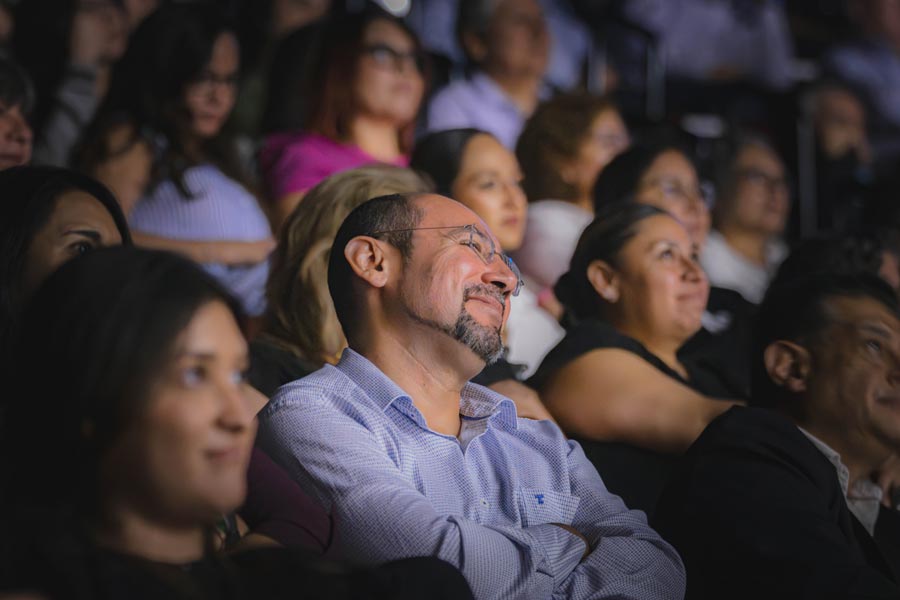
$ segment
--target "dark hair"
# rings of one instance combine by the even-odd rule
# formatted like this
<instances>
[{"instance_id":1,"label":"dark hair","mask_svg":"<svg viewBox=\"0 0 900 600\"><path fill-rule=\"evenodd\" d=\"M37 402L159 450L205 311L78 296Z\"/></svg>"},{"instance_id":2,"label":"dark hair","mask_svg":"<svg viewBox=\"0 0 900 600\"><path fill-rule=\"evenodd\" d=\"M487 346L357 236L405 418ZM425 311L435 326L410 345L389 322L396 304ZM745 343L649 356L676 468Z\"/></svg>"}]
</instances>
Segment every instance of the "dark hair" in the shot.
<instances>
[{"instance_id":1,"label":"dark hair","mask_svg":"<svg viewBox=\"0 0 900 600\"><path fill-rule=\"evenodd\" d=\"M410 168L427 175L434 184L436 193L453 198L452 190L454 182L458 175L466 148L470 140L477 135L487 135L493 137L490 133L475 128L459 128L430 133L417 142L410 160Z\"/></svg>"},{"instance_id":2,"label":"dark hair","mask_svg":"<svg viewBox=\"0 0 900 600\"><path fill-rule=\"evenodd\" d=\"M418 226L423 216L423 211L412 203L420 194L391 194L371 199L352 210L340 226L335 237L328 263L328 286L338 319L348 340L355 332L358 316L358 308L353 287L354 274L344 254L344 250L351 239L364 235L372 235L377 232L403 230L398 232L373 236L384 240L398 249L404 259L408 259L412 252L412 229Z\"/></svg>"},{"instance_id":3,"label":"dark hair","mask_svg":"<svg viewBox=\"0 0 900 600\"><path fill-rule=\"evenodd\" d=\"M624 152L616 156L603 170L595 183L593 192L595 212L599 212L607 206L627 201L632 201L642 178L659 156L670 151L681 153L690 162L691 158L684 148L676 144L658 144L641 143L632 146Z\"/></svg>"},{"instance_id":4,"label":"dark hair","mask_svg":"<svg viewBox=\"0 0 900 600\"><path fill-rule=\"evenodd\" d=\"M829 301L837 297L870 298L880 303L900 319L900 306L893 290L882 280L872 275L820 272L816 272L771 286L758 309L754 331L751 371L751 403L758 406L774 407L787 400L787 392L775 384L769 376L764 361L764 352L769 345L779 340L787 340L802 344L813 342L831 324L827 306Z\"/></svg>"},{"instance_id":5,"label":"dark hair","mask_svg":"<svg viewBox=\"0 0 900 600\"><path fill-rule=\"evenodd\" d=\"M845 275L855 275L864 274L878 276L885 248L880 239L874 235L860 233L841 237L822 237L803 240L793 247L790 253L780 266L769 286L774 286L816 273L831 273Z\"/></svg>"},{"instance_id":6,"label":"dark hair","mask_svg":"<svg viewBox=\"0 0 900 600\"><path fill-rule=\"evenodd\" d=\"M314 22L292 32L277 43L267 74L266 105L261 117L260 129L265 134L302 130L308 121L310 94L311 73L316 67L322 42L321 38L325 24L321 22Z\"/></svg>"},{"instance_id":7,"label":"dark hair","mask_svg":"<svg viewBox=\"0 0 900 600\"><path fill-rule=\"evenodd\" d=\"M11 331L17 316L22 308L22 280L28 251L34 238L52 215L60 195L71 190L80 190L89 194L100 202L111 215L125 245L131 244L131 239L126 220L117 202L107 188L89 176L64 168L44 166L19 166L0 171L0 187L3 197L0 203L0 358L4 355L10 341Z\"/></svg>"},{"instance_id":8,"label":"dark hair","mask_svg":"<svg viewBox=\"0 0 900 600\"><path fill-rule=\"evenodd\" d=\"M20 107L24 117L29 117L34 107L35 95L32 83L27 74L21 67L8 57L0 56L0 101L4 108Z\"/></svg>"},{"instance_id":9,"label":"dark hair","mask_svg":"<svg viewBox=\"0 0 900 600\"><path fill-rule=\"evenodd\" d=\"M464 41L465 33L471 33L483 39L486 35L493 15L500 0L459 0L456 18L456 30L457 42L466 54L467 61L473 61L472 57L468 55L467 46Z\"/></svg>"},{"instance_id":10,"label":"dark hair","mask_svg":"<svg viewBox=\"0 0 900 600\"><path fill-rule=\"evenodd\" d=\"M14 25L11 43L15 59L31 77L34 84L36 104L33 113L33 127L38 132L42 131L46 121L56 101L56 91L62 81L68 64L72 25L77 8L77 0L29 0L17 3L14 13Z\"/></svg>"},{"instance_id":11,"label":"dark hair","mask_svg":"<svg viewBox=\"0 0 900 600\"><path fill-rule=\"evenodd\" d=\"M349 140L351 120L358 110L353 87L357 76L359 60L363 52L363 38L369 25L378 20L388 21L403 30L413 42L415 52L421 56L423 52L419 38L403 21L376 7L372 7L361 13L337 18L326 24L322 34L318 57L306 90L309 94L309 114L304 128L333 140L344 141ZM415 124L414 119L399 131L400 148L407 153L412 145L412 137Z\"/></svg>"},{"instance_id":12,"label":"dark hair","mask_svg":"<svg viewBox=\"0 0 900 600\"><path fill-rule=\"evenodd\" d=\"M184 104L184 90L199 77L211 59L213 47L219 36L225 33L234 33L234 29L214 3L201 3L171 4L158 10L142 22L132 36L125 54L114 68L108 94L84 136L85 143L106 144L106 138L114 127L128 122L135 132L153 139L161 146L154 176L155 181L172 178L182 196L193 196L183 181L184 170L201 162L211 161L229 177L250 188L226 127L211 139L205 140L199 153L190 149L190 115Z\"/></svg>"},{"instance_id":13,"label":"dark hair","mask_svg":"<svg viewBox=\"0 0 900 600\"><path fill-rule=\"evenodd\" d=\"M59 525L68 528L95 515L103 507L99 493L99 463L144 409L162 369L173 356L174 344L200 307L215 300L224 303L241 324L240 305L210 276L189 260L169 253L127 247L105 248L66 263L45 281L25 308L10 371L12 387L4 411L2 439L4 515L34 516L40 525Z\"/></svg>"},{"instance_id":14,"label":"dark hair","mask_svg":"<svg viewBox=\"0 0 900 600\"><path fill-rule=\"evenodd\" d=\"M612 205L601 211L581 235L571 260L569 271L560 277L554 288L555 295L566 308L569 317L578 320L599 317L602 305L602 300L593 287L587 276L587 270L590 263L596 260L602 260L614 267L618 265L618 255L627 242L636 234L639 223L650 217L670 214L656 207L628 201Z\"/></svg>"},{"instance_id":15,"label":"dark hair","mask_svg":"<svg viewBox=\"0 0 900 600\"><path fill-rule=\"evenodd\" d=\"M556 96L548 101L541 103L525 124L516 144L516 154L525 176L522 185L528 199L533 202L546 199L575 200L579 190L572 184L565 181L560 173L562 165L576 158L583 143L591 136L591 124L602 112L618 110L610 100L584 93L570 93Z\"/></svg>"}]
</instances>

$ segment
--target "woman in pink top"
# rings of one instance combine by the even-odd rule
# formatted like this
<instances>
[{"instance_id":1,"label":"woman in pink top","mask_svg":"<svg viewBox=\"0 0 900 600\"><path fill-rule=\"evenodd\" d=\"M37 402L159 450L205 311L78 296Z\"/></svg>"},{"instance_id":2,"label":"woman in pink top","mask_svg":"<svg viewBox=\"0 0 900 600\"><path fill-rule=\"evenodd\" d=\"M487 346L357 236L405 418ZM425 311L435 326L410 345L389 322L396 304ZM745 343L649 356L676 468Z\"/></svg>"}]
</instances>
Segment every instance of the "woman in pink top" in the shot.
<instances>
[{"instance_id":1,"label":"woman in pink top","mask_svg":"<svg viewBox=\"0 0 900 600\"><path fill-rule=\"evenodd\" d=\"M322 33L320 55L305 89L311 93L305 131L272 135L267 139L260 156L261 169L273 206L273 219L277 227L289 215L308 189L333 173L373 162L405 165L412 140L412 130L425 88L423 54L418 40L403 23L383 12L367 12L362 14L341 18L327 25Z\"/></svg>"}]
</instances>

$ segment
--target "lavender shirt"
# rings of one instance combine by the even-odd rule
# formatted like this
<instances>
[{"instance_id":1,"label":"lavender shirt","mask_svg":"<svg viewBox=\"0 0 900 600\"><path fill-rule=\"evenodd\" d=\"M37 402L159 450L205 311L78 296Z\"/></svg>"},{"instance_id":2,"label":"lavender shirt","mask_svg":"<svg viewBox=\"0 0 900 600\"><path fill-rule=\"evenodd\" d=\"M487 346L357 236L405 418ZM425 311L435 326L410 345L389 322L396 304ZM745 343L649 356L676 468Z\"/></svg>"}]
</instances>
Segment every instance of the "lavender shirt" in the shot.
<instances>
[{"instance_id":1,"label":"lavender shirt","mask_svg":"<svg viewBox=\"0 0 900 600\"><path fill-rule=\"evenodd\" d=\"M212 165L200 165L186 169L184 176L185 187L193 194L192 198L185 198L172 180L164 180L140 200L128 218L133 230L170 239L198 241L257 241L270 238L272 234L268 220L258 204L256 198L237 182ZM269 270L268 260L251 265L229 265L208 263L202 266L240 300L245 311L252 316L258 316L265 311L265 286Z\"/></svg>"},{"instance_id":2,"label":"lavender shirt","mask_svg":"<svg viewBox=\"0 0 900 600\"><path fill-rule=\"evenodd\" d=\"M428 132L459 128L477 128L491 133L507 148L514 150L517 139L528 116L524 114L492 79L479 71L469 79L454 81L437 92L431 101L428 110L426 128ZM541 94L542 98L549 94Z\"/></svg>"},{"instance_id":3,"label":"lavender shirt","mask_svg":"<svg viewBox=\"0 0 900 600\"><path fill-rule=\"evenodd\" d=\"M290 194L307 191L324 179L335 173L369 164L381 162L353 144L341 143L319 134L297 133L282 133L273 135L267 138L260 153L260 165L264 180L271 197L280 198ZM398 166L405 166L409 163L407 157L401 157L392 163Z\"/></svg>"}]
</instances>

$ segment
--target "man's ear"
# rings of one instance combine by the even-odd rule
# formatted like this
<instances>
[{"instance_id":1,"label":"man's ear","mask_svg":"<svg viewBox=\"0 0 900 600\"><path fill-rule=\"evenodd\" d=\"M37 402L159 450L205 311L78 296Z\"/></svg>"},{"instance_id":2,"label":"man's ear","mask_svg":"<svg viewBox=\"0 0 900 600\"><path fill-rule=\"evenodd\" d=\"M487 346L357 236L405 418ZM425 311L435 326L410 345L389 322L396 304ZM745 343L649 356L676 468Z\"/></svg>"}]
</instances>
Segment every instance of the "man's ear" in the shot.
<instances>
[{"instance_id":1,"label":"man's ear","mask_svg":"<svg viewBox=\"0 0 900 600\"><path fill-rule=\"evenodd\" d=\"M461 34L461 42L467 56L475 63L479 64L483 62L487 55L487 45L482 37L470 31L466 31Z\"/></svg>"},{"instance_id":2,"label":"man's ear","mask_svg":"<svg viewBox=\"0 0 900 600\"><path fill-rule=\"evenodd\" d=\"M380 288L385 286L389 280L392 263L382 243L377 239L367 236L358 236L351 239L344 248L344 254L351 268L356 275L374 287Z\"/></svg>"},{"instance_id":3,"label":"man's ear","mask_svg":"<svg viewBox=\"0 0 900 600\"><path fill-rule=\"evenodd\" d=\"M620 284L618 275L614 269L605 261L595 260L588 265L587 272L587 277L592 286L599 295L608 303L614 303L619 300L620 290L619 291Z\"/></svg>"},{"instance_id":4,"label":"man's ear","mask_svg":"<svg viewBox=\"0 0 900 600\"><path fill-rule=\"evenodd\" d=\"M811 368L811 356L807 349L791 341L779 340L766 347L763 358L767 373L775 384L793 393L800 393L806 391Z\"/></svg>"}]
</instances>

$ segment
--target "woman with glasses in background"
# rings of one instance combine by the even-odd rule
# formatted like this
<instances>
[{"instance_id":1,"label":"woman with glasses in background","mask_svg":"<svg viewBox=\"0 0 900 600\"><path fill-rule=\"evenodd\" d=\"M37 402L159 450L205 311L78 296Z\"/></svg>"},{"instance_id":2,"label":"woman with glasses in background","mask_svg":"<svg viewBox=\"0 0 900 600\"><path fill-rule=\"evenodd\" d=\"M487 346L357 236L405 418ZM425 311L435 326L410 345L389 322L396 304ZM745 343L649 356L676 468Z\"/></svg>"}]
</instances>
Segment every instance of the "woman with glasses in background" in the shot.
<instances>
[{"instance_id":1,"label":"woman with glasses in background","mask_svg":"<svg viewBox=\"0 0 900 600\"><path fill-rule=\"evenodd\" d=\"M635 202L655 206L674 216L687 230L701 258L701 267L711 225L710 208L713 202L713 190L708 184L701 182L690 155L680 146L673 144L638 144L613 159L599 176L593 191L595 209L599 212L607 206L623 202ZM679 355L701 363L721 379L730 397L746 397L749 392L749 349L751 341L751 321L753 306L732 290L721 288L711 281L708 303L702 317L700 330L679 349Z\"/></svg>"},{"instance_id":2,"label":"woman with glasses in background","mask_svg":"<svg viewBox=\"0 0 900 600\"><path fill-rule=\"evenodd\" d=\"M733 153L727 157L719 171L718 196L713 212L714 229L709 236L709 241L701 257L701 263L713 284L739 292L745 299L755 304L761 302L770 281L789 250L782 238L788 219L791 203L789 182L781 159L768 143L758 137L737 142Z\"/></svg>"},{"instance_id":3,"label":"woman with glasses in background","mask_svg":"<svg viewBox=\"0 0 900 600\"><path fill-rule=\"evenodd\" d=\"M269 136L260 154L260 167L272 206L273 220L277 230L309 189L333 173L372 163L384 163L405 167L412 144L413 129L425 88L425 67L422 50L417 38L401 21L375 8L361 14L339 18L325 25L320 34L317 57L302 93L310 95L303 131L284 132Z\"/></svg>"}]
</instances>

